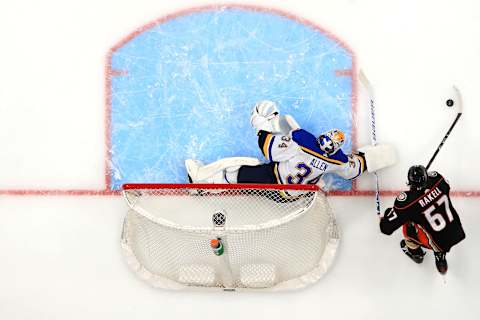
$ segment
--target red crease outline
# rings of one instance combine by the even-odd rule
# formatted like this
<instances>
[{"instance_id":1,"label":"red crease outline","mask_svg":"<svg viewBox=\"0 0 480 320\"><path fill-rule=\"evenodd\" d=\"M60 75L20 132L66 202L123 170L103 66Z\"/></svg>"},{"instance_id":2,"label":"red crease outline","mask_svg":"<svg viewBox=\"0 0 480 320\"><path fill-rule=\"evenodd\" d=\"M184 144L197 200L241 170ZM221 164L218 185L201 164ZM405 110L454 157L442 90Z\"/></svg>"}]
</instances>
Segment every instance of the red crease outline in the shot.
<instances>
[{"instance_id":1,"label":"red crease outline","mask_svg":"<svg viewBox=\"0 0 480 320\"><path fill-rule=\"evenodd\" d=\"M257 12L264 12L279 15L308 26L320 32L324 35L334 40L352 56L352 69L340 70L336 70L336 76L348 76L352 77L352 95L351 99L352 117L352 126L351 133L353 150L357 150L357 135L356 118L358 89L357 68L357 59L352 49L342 40L331 32L317 25L311 21L277 9L252 5L234 4L219 4L215 5L200 6L183 10L164 16L138 28L121 40L109 50L106 58L104 71L105 77L105 150L104 173L105 189L101 190L88 190L78 189L64 190L22 189L0 190L0 195L17 196L118 196L123 193L120 191L112 191L110 174L111 168L111 139L110 135L111 129L111 106L112 96L111 87L112 77L123 76L128 76L128 70L118 70L111 68L113 53L134 38L145 31L165 22L179 17L200 12L229 9L236 9ZM356 181L352 181L352 190L346 191L338 190L329 192L328 195L333 196L374 196L376 192L368 190L358 190ZM449 195L457 197L480 197L480 191L452 191ZM382 190L379 195L386 196L395 196L402 191L398 190Z\"/></svg>"}]
</instances>

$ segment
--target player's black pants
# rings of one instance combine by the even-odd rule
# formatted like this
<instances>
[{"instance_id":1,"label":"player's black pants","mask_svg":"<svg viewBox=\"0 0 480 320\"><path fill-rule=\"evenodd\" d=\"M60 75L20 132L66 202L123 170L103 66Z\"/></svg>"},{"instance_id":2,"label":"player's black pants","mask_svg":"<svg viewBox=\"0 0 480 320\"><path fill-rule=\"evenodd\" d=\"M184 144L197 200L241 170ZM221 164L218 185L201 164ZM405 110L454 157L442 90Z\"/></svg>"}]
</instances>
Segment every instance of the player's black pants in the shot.
<instances>
[{"instance_id":1,"label":"player's black pants","mask_svg":"<svg viewBox=\"0 0 480 320\"><path fill-rule=\"evenodd\" d=\"M269 184L278 184L276 177L274 170L275 170L275 162L271 162L271 163L253 166L241 166L238 173L237 179L238 183L248 183Z\"/></svg>"}]
</instances>

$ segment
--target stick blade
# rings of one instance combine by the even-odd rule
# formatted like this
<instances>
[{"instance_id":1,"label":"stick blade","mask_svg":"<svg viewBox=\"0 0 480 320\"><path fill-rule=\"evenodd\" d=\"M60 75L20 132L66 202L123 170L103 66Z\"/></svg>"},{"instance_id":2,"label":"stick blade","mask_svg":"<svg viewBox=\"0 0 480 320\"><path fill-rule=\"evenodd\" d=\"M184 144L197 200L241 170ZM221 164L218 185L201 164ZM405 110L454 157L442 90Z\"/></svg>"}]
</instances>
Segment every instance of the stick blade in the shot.
<instances>
[{"instance_id":1,"label":"stick blade","mask_svg":"<svg viewBox=\"0 0 480 320\"><path fill-rule=\"evenodd\" d=\"M456 85L452 86L451 98L454 102L454 106L455 106L458 113L462 113L463 111L463 101L461 93L459 89L455 86Z\"/></svg>"},{"instance_id":2,"label":"stick blade","mask_svg":"<svg viewBox=\"0 0 480 320\"><path fill-rule=\"evenodd\" d=\"M363 70L360 70L359 73L358 78L360 82L365 88L367 90L370 92L373 92L373 88L370 82L366 76Z\"/></svg>"}]
</instances>

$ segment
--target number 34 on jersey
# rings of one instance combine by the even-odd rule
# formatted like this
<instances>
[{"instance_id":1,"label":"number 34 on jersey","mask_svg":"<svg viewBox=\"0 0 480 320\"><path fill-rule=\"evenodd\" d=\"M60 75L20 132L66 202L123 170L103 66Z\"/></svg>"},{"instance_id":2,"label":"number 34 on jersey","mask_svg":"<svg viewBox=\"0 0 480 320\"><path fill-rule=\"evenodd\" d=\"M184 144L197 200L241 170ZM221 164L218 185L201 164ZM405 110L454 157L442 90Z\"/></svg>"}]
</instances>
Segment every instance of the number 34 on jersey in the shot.
<instances>
[{"instance_id":1,"label":"number 34 on jersey","mask_svg":"<svg viewBox=\"0 0 480 320\"><path fill-rule=\"evenodd\" d=\"M353 154L347 156L341 149L333 154L328 154L320 149L315 136L301 128L290 132L288 135L278 135L269 133L261 146L263 154L269 161L276 162L275 173L278 183L299 184L316 184L323 174L328 173L335 173L346 179L353 179L359 176L365 169L364 159L360 156Z\"/></svg>"}]
</instances>

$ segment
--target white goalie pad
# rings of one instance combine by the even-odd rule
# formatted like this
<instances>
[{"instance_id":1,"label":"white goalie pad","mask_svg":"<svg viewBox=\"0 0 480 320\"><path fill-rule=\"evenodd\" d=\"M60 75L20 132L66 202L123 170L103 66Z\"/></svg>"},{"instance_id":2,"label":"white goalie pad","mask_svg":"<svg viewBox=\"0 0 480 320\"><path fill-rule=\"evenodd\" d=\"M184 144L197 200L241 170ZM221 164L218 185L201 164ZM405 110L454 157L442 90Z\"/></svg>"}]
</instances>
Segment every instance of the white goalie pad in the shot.
<instances>
[{"instance_id":1,"label":"white goalie pad","mask_svg":"<svg viewBox=\"0 0 480 320\"><path fill-rule=\"evenodd\" d=\"M371 173L390 166L394 165L397 161L396 153L394 148L390 145L386 144L380 144L375 146L371 145L366 146L359 149L358 151L364 153L365 158L367 167L367 171Z\"/></svg>"},{"instance_id":2,"label":"white goalie pad","mask_svg":"<svg viewBox=\"0 0 480 320\"><path fill-rule=\"evenodd\" d=\"M261 164L261 161L255 158L249 157L229 157L214 162L207 165L203 165L200 161L196 160L188 159L184 162L188 173L193 182L220 183L222 183L221 179L223 176L223 171L232 168L237 168L243 165L247 165L252 166ZM220 174L221 177L218 179L215 177ZM220 181L213 181L218 180Z\"/></svg>"}]
</instances>

